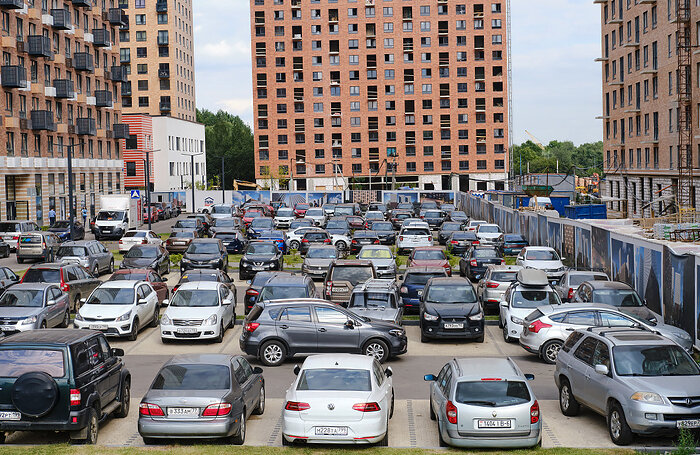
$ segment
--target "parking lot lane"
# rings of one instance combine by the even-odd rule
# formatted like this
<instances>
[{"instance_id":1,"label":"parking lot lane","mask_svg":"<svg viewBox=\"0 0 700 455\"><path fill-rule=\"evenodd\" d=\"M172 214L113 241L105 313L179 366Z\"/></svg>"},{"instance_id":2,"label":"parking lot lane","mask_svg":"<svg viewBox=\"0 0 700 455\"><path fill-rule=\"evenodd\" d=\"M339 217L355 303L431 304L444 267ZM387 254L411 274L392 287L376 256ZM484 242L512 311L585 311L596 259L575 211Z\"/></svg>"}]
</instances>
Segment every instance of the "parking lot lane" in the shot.
<instances>
[{"instance_id":1,"label":"parking lot lane","mask_svg":"<svg viewBox=\"0 0 700 455\"><path fill-rule=\"evenodd\" d=\"M431 340L425 344L420 341L420 327L416 326L405 326L406 332L409 339L408 346L408 353L403 355L418 356L433 356L439 353L438 355L450 355L458 357L477 356L481 357L492 356L500 356L494 344L487 339L484 343L478 343L472 340L448 339L441 339Z\"/></svg>"}]
</instances>

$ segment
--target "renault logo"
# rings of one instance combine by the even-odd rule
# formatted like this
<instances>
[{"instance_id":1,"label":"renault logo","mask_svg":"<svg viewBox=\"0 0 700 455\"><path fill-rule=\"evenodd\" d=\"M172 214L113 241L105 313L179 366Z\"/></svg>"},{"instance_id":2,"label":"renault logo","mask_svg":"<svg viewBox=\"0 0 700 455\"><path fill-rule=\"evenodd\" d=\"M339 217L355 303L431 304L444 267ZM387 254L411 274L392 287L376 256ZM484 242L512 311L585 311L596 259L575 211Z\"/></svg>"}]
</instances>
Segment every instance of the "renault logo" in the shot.
<instances>
[{"instance_id":1,"label":"renault logo","mask_svg":"<svg viewBox=\"0 0 700 455\"><path fill-rule=\"evenodd\" d=\"M329 403L327 407L328 407L329 411L330 409L331 411L335 409L335 405L333 403Z\"/></svg>"},{"instance_id":2,"label":"renault logo","mask_svg":"<svg viewBox=\"0 0 700 455\"><path fill-rule=\"evenodd\" d=\"M497 412L495 411L493 411L492 414L493 417L496 417L497 416Z\"/></svg>"}]
</instances>

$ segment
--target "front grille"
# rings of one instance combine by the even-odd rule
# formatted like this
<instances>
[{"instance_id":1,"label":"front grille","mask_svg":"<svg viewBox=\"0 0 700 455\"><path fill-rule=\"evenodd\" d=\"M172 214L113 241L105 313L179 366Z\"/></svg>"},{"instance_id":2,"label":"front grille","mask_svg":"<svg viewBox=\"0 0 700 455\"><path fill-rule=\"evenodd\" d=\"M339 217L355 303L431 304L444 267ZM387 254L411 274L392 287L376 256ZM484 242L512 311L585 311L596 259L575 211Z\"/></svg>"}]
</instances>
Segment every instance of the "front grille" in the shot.
<instances>
[{"instance_id":1,"label":"front grille","mask_svg":"<svg viewBox=\"0 0 700 455\"><path fill-rule=\"evenodd\" d=\"M96 318L89 318L85 317L83 318L85 322L99 322L104 323L108 322L115 321L115 318L102 319Z\"/></svg>"},{"instance_id":2,"label":"front grille","mask_svg":"<svg viewBox=\"0 0 700 455\"><path fill-rule=\"evenodd\" d=\"M181 333L175 332L174 334L176 338L197 338L200 336L201 332L187 333Z\"/></svg>"},{"instance_id":3,"label":"front grille","mask_svg":"<svg viewBox=\"0 0 700 455\"><path fill-rule=\"evenodd\" d=\"M0 324L13 324L19 321L19 319L13 318L0 318Z\"/></svg>"},{"instance_id":4,"label":"front grille","mask_svg":"<svg viewBox=\"0 0 700 455\"><path fill-rule=\"evenodd\" d=\"M173 325L176 326L201 326L203 321L204 320L198 319L174 319L173 321Z\"/></svg>"},{"instance_id":5,"label":"front grille","mask_svg":"<svg viewBox=\"0 0 700 455\"><path fill-rule=\"evenodd\" d=\"M690 420L696 419L700 419L700 413L697 413L693 414L663 414L664 420L667 421Z\"/></svg>"},{"instance_id":6,"label":"front grille","mask_svg":"<svg viewBox=\"0 0 700 455\"><path fill-rule=\"evenodd\" d=\"M691 397L670 397L668 398L671 403L677 406L686 407L691 407L700 406L700 396L693 396Z\"/></svg>"}]
</instances>

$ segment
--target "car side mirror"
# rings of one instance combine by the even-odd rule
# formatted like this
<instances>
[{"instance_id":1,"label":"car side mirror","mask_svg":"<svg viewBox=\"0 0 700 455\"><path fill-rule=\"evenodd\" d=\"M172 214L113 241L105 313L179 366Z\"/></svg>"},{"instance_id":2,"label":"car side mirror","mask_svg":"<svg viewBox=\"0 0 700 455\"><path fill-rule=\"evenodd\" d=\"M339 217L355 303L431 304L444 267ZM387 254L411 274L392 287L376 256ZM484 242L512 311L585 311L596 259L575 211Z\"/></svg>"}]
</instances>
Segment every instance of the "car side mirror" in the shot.
<instances>
[{"instance_id":1,"label":"car side mirror","mask_svg":"<svg viewBox=\"0 0 700 455\"><path fill-rule=\"evenodd\" d=\"M87 300L86 298L81 298L80 301L81 305L85 304Z\"/></svg>"},{"instance_id":2,"label":"car side mirror","mask_svg":"<svg viewBox=\"0 0 700 455\"><path fill-rule=\"evenodd\" d=\"M252 280L248 280L245 282L249 285L253 284L252 283Z\"/></svg>"},{"instance_id":3,"label":"car side mirror","mask_svg":"<svg viewBox=\"0 0 700 455\"><path fill-rule=\"evenodd\" d=\"M530 381L534 380L535 378L536 377L532 374L524 374L525 378Z\"/></svg>"},{"instance_id":4,"label":"car side mirror","mask_svg":"<svg viewBox=\"0 0 700 455\"><path fill-rule=\"evenodd\" d=\"M162 305L167 306L169 305L170 301L169 299L165 299L162 301Z\"/></svg>"},{"instance_id":5,"label":"car side mirror","mask_svg":"<svg viewBox=\"0 0 700 455\"><path fill-rule=\"evenodd\" d=\"M507 308L508 304L507 301L501 301L499 305L501 306L499 307Z\"/></svg>"},{"instance_id":6,"label":"car side mirror","mask_svg":"<svg viewBox=\"0 0 700 455\"><path fill-rule=\"evenodd\" d=\"M232 302L231 299L224 299L222 303L224 304L222 305L228 306L226 305L231 305Z\"/></svg>"},{"instance_id":7,"label":"car side mirror","mask_svg":"<svg viewBox=\"0 0 700 455\"><path fill-rule=\"evenodd\" d=\"M147 300L145 299L139 299L137 303L139 305L143 305L147 303Z\"/></svg>"},{"instance_id":8,"label":"car side mirror","mask_svg":"<svg viewBox=\"0 0 700 455\"><path fill-rule=\"evenodd\" d=\"M387 377L391 377L393 375L393 371L391 367L387 367L384 372Z\"/></svg>"},{"instance_id":9,"label":"car side mirror","mask_svg":"<svg viewBox=\"0 0 700 455\"><path fill-rule=\"evenodd\" d=\"M345 324L345 327L348 329L354 329L354 327L355 325L353 320L352 319L348 319Z\"/></svg>"},{"instance_id":10,"label":"car side mirror","mask_svg":"<svg viewBox=\"0 0 700 455\"><path fill-rule=\"evenodd\" d=\"M47 301L47 306L52 306L56 304L56 300L52 299Z\"/></svg>"},{"instance_id":11,"label":"car side mirror","mask_svg":"<svg viewBox=\"0 0 700 455\"><path fill-rule=\"evenodd\" d=\"M121 357L125 355L125 353L123 349L121 348L112 348L111 351L112 356L116 356Z\"/></svg>"},{"instance_id":12,"label":"car side mirror","mask_svg":"<svg viewBox=\"0 0 700 455\"><path fill-rule=\"evenodd\" d=\"M436 380L436 376L432 374L427 374L429 375L424 375L424 381L434 381Z\"/></svg>"},{"instance_id":13,"label":"car side mirror","mask_svg":"<svg viewBox=\"0 0 700 455\"><path fill-rule=\"evenodd\" d=\"M300 367L299 365L295 365L293 371L295 375L298 375L300 371Z\"/></svg>"},{"instance_id":14,"label":"car side mirror","mask_svg":"<svg viewBox=\"0 0 700 455\"><path fill-rule=\"evenodd\" d=\"M17 275L10 277L11 281L12 281L16 282L20 280L19 276L15 276Z\"/></svg>"},{"instance_id":15,"label":"car side mirror","mask_svg":"<svg viewBox=\"0 0 700 455\"><path fill-rule=\"evenodd\" d=\"M257 367L253 368L253 373L256 374L261 374L263 373L263 369L260 367Z\"/></svg>"},{"instance_id":16,"label":"car side mirror","mask_svg":"<svg viewBox=\"0 0 700 455\"><path fill-rule=\"evenodd\" d=\"M609 370L607 366L599 364L597 365L595 365L595 372L602 375L607 375L609 374Z\"/></svg>"}]
</instances>

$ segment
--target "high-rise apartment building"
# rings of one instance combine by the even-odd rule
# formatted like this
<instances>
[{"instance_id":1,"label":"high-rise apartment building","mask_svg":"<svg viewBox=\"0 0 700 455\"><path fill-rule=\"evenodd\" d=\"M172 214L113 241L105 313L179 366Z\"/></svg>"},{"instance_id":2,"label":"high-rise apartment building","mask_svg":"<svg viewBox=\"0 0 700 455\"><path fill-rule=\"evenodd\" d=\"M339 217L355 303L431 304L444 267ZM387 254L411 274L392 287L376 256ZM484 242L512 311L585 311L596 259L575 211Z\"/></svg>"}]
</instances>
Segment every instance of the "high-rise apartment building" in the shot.
<instances>
[{"instance_id":1,"label":"high-rise apartment building","mask_svg":"<svg viewBox=\"0 0 700 455\"><path fill-rule=\"evenodd\" d=\"M78 212L85 206L92 217L99 208L97 195L121 192L121 163L118 139L128 137L128 127L121 122L121 106L112 100L120 100L121 70L119 66L118 28L122 23L122 13L112 1L94 0L4 0L0 2L2 62L0 81L4 109L0 123L0 134L4 145L0 151L0 167L4 175L0 179L0 219L34 219L39 225L48 224L48 210L55 209L59 219L67 219L69 210L68 198L69 190L68 156L71 152L75 202Z\"/></svg>"},{"instance_id":2,"label":"high-rise apartment building","mask_svg":"<svg viewBox=\"0 0 700 455\"><path fill-rule=\"evenodd\" d=\"M154 116L165 115L192 121L196 120L193 29L193 0L119 0L119 6L123 8L127 18L127 25L120 30L120 60L128 75L128 82L123 86L122 103L124 112L128 114L140 113Z\"/></svg>"},{"instance_id":3,"label":"high-rise apartment building","mask_svg":"<svg viewBox=\"0 0 700 455\"><path fill-rule=\"evenodd\" d=\"M260 184L297 190L318 190L347 187L350 182L367 182L371 174L375 189L409 184L424 189L502 189L508 170L509 121L508 70L508 1L424 0L250 0L251 14L256 178Z\"/></svg>"},{"instance_id":4,"label":"high-rise apartment building","mask_svg":"<svg viewBox=\"0 0 700 455\"><path fill-rule=\"evenodd\" d=\"M597 60L602 63L603 109L604 165L606 178L602 183L602 194L611 198L610 207L633 217L645 217L662 214L673 201L663 197L672 195L679 178L679 66L677 34L678 28L677 0L640 1L622 0L595 0L601 7L602 41L602 55ZM692 54L690 85L693 91L690 112L696 126L700 116L700 92L697 81L700 58ZM695 25L700 23L700 9L695 2L687 0L690 10L691 35L690 42L698 44L698 31ZM700 181L697 177L689 189L692 205L697 207ZM699 176L700 147L692 145L694 175ZM689 127L698 134L699 129L691 123Z\"/></svg>"}]
</instances>

